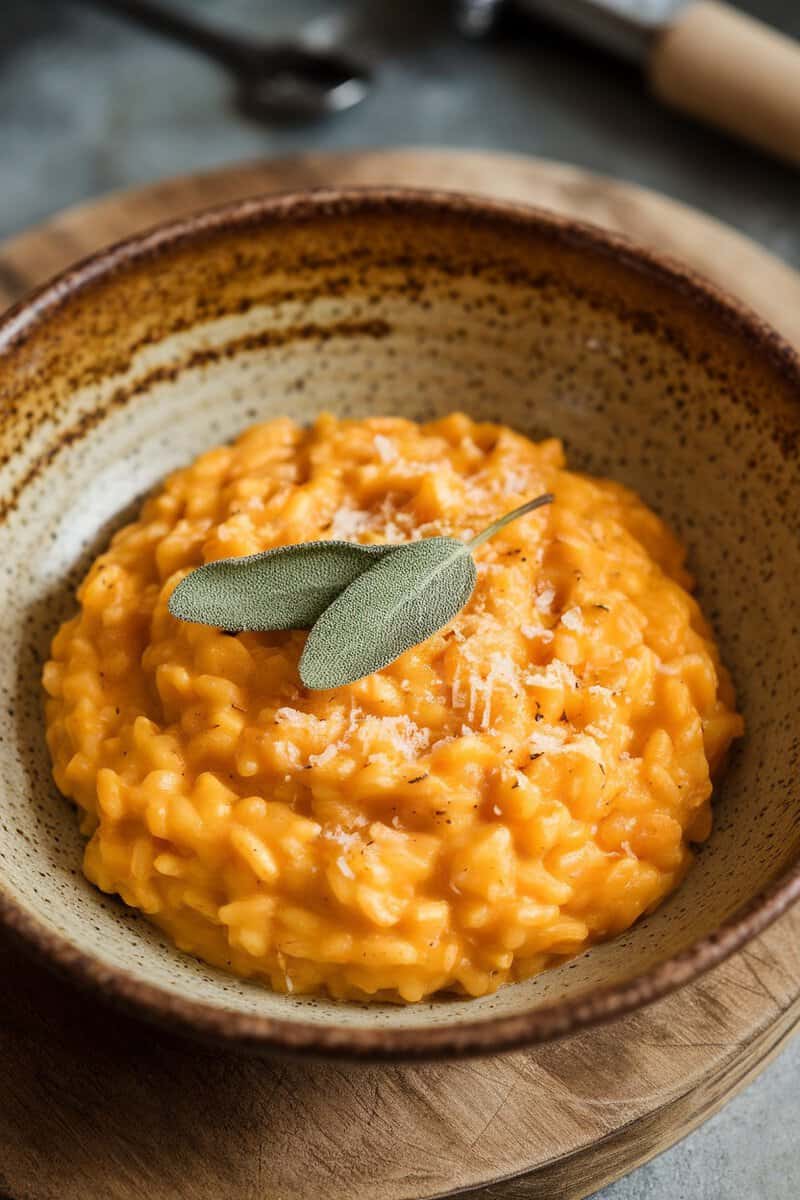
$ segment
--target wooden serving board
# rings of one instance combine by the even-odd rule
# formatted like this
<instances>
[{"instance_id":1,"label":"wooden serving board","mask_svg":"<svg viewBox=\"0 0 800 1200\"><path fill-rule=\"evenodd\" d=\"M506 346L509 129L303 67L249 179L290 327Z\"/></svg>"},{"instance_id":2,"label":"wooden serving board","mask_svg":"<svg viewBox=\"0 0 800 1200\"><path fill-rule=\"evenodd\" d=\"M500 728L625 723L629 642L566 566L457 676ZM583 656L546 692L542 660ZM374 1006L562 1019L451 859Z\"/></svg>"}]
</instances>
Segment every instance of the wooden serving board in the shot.
<instances>
[{"instance_id":1,"label":"wooden serving board","mask_svg":"<svg viewBox=\"0 0 800 1200\"><path fill-rule=\"evenodd\" d=\"M0 1191L20 1200L308 1200L420 1200L472 1187L475 1200L578 1200L666 1148L714 1112L768 1062L800 1022L800 905L744 951L678 994L611 1025L521 1054L461 1063L374 1068L261 1062L195 1046L106 1009L49 974L0 937ZM393 184L446 187L529 201L606 225L689 261L743 298L800 346L800 277L735 232L662 197L565 167L506 155L405 151L300 158L245 166L174 180L76 208L0 248L0 300L10 302L54 272L100 246L168 217L250 194L331 184Z\"/></svg>"}]
</instances>

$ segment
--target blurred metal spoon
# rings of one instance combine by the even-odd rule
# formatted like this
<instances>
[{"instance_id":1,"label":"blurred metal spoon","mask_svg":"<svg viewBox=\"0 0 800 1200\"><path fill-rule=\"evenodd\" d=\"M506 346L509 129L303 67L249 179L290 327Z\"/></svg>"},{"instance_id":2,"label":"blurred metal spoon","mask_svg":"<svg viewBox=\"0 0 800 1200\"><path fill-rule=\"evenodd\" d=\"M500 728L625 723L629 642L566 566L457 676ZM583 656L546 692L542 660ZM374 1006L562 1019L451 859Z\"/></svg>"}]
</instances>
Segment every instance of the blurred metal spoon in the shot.
<instances>
[{"instance_id":1,"label":"blurred metal spoon","mask_svg":"<svg viewBox=\"0 0 800 1200\"><path fill-rule=\"evenodd\" d=\"M366 64L339 50L318 48L295 41L261 42L212 28L186 15L147 0L81 0L96 7L119 14L159 34L203 53L226 68L236 80L238 106L248 115L261 119L314 118L343 111L359 103L365 96L372 81L372 72Z\"/></svg>"}]
</instances>

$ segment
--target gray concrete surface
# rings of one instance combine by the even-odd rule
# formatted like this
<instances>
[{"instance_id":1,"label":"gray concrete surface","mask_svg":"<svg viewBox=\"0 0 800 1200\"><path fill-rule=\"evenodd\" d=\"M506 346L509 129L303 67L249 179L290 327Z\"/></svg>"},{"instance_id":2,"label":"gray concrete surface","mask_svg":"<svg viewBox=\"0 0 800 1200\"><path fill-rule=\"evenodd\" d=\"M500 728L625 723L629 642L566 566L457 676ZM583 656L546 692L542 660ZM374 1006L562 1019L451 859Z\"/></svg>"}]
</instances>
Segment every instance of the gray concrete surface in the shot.
<instances>
[{"instance_id":1,"label":"gray concrete surface","mask_svg":"<svg viewBox=\"0 0 800 1200\"><path fill-rule=\"evenodd\" d=\"M546 30L512 31L490 45L461 44L448 27L447 0L361 0L337 5L331 0L171 0L234 27L264 33L288 33L311 22L319 33L333 29L376 54L380 64L379 83L362 107L323 123L265 128L242 119L232 107L228 81L213 65L72 0L4 0L0 8L0 238L86 197L183 171L296 150L424 143L525 152L568 161L660 190L717 215L800 268L800 174L659 108L647 95L636 73ZM755 1084L687 1140L601 1193L601 1200L798 1200L800 1191L800 1039ZM739 6L800 38L799 0L744 0Z\"/></svg>"}]
</instances>

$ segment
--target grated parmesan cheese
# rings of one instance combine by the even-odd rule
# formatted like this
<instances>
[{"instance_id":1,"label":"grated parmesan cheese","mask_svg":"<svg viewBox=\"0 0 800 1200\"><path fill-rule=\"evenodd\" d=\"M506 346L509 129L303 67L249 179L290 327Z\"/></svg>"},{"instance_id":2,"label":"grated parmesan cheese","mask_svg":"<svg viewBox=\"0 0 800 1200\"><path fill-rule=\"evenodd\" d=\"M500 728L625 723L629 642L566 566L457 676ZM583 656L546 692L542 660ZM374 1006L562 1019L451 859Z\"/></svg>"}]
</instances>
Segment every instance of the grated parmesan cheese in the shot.
<instances>
[{"instance_id":1,"label":"grated parmesan cheese","mask_svg":"<svg viewBox=\"0 0 800 1200\"><path fill-rule=\"evenodd\" d=\"M528 624L524 624L520 626L520 631L525 637L532 640L536 639L546 643L552 642L554 636L552 631L542 627L535 626Z\"/></svg>"},{"instance_id":2,"label":"grated parmesan cheese","mask_svg":"<svg viewBox=\"0 0 800 1200\"><path fill-rule=\"evenodd\" d=\"M509 655L501 652L495 652L489 658L489 670L485 677L476 671L472 672L467 680L469 703L467 718L470 725L478 719L479 728L488 729L491 721L492 707L495 686L501 683L515 691L520 689L521 682L517 665Z\"/></svg>"},{"instance_id":3,"label":"grated parmesan cheese","mask_svg":"<svg viewBox=\"0 0 800 1200\"><path fill-rule=\"evenodd\" d=\"M276 741L274 744L276 752L282 755L287 759L290 766L297 767L301 766L301 755L300 750L296 743L291 741Z\"/></svg>"},{"instance_id":4,"label":"grated parmesan cheese","mask_svg":"<svg viewBox=\"0 0 800 1200\"><path fill-rule=\"evenodd\" d=\"M604 760L601 748L592 738L581 735L579 735L570 742L564 745L561 752L565 753L570 752L578 753L602 766L604 765Z\"/></svg>"},{"instance_id":5,"label":"grated parmesan cheese","mask_svg":"<svg viewBox=\"0 0 800 1200\"><path fill-rule=\"evenodd\" d=\"M357 834L344 829L339 825L323 829L322 837L328 840L335 842L343 848L348 849L358 843L359 839Z\"/></svg>"},{"instance_id":6,"label":"grated parmesan cheese","mask_svg":"<svg viewBox=\"0 0 800 1200\"><path fill-rule=\"evenodd\" d=\"M554 690L565 687L575 690L579 687L579 681L571 667L560 659L553 659L543 670L526 676L525 683L530 686L543 688L549 690Z\"/></svg>"},{"instance_id":7,"label":"grated parmesan cheese","mask_svg":"<svg viewBox=\"0 0 800 1200\"><path fill-rule=\"evenodd\" d=\"M498 481L497 491L503 496L516 497L531 490L531 476L530 469L523 469L516 471L512 470L503 472L502 480Z\"/></svg>"},{"instance_id":8,"label":"grated parmesan cheese","mask_svg":"<svg viewBox=\"0 0 800 1200\"><path fill-rule=\"evenodd\" d=\"M557 726L548 726L544 728L541 727L533 732L530 736L528 744L530 752L534 754L542 754L559 752L562 748L567 736L567 731Z\"/></svg>"},{"instance_id":9,"label":"grated parmesan cheese","mask_svg":"<svg viewBox=\"0 0 800 1200\"><path fill-rule=\"evenodd\" d=\"M550 754L577 753L603 765L603 757L600 747L589 737L579 734L569 740L569 735L566 729L556 726L548 726L538 729L531 734L528 743L530 753L543 755Z\"/></svg>"},{"instance_id":10,"label":"grated parmesan cheese","mask_svg":"<svg viewBox=\"0 0 800 1200\"><path fill-rule=\"evenodd\" d=\"M535 599L536 608L541 612L546 613L552 612L552 605L556 595L555 590L551 585L546 585L538 594Z\"/></svg>"},{"instance_id":11,"label":"grated parmesan cheese","mask_svg":"<svg viewBox=\"0 0 800 1200\"><path fill-rule=\"evenodd\" d=\"M344 748L345 742L339 742L328 745L320 754L309 756L308 762L313 767L323 766L336 756L340 749Z\"/></svg>"},{"instance_id":12,"label":"grated parmesan cheese","mask_svg":"<svg viewBox=\"0 0 800 1200\"><path fill-rule=\"evenodd\" d=\"M343 856L339 856L336 861L337 866L342 875L351 880L355 878L355 874L349 864Z\"/></svg>"},{"instance_id":13,"label":"grated parmesan cheese","mask_svg":"<svg viewBox=\"0 0 800 1200\"><path fill-rule=\"evenodd\" d=\"M290 707L282 707L275 711L275 720L280 723L300 726L306 723L310 715Z\"/></svg>"},{"instance_id":14,"label":"grated parmesan cheese","mask_svg":"<svg viewBox=\"0 0 800 1200\"><path fill-rule=\"evenodd\" d=\"M382 462L387 463L393 461L397 458L397 450L393 441L384 435L380 434L376 434L373 439L375 447Z\"/></svg>"},{"instance_id":15,"label":"grated parmesan cheese","mask_svg":"<svg viewBox=\"0 0 800 1200\"><path fill-rule=\"evenodd\" d=\"M308 765L312 767L323 766L332 760L339 752L347 747L352 735L358 727L362 714L361 710L358 706L354 706L350 709L348 724L342 732L338 740L330 743L323 751L318 754L308 755ZM318 724L325 725L324 721Z\"/></svg>"},{"instance_id":16,"label":"grated parmesan cheese","mask_svg":"<svg viewBox=\"0 0 800 1200\"><path fill-rule=\"evenodd\" d=\"M405 760L413 759L429 746L431 731L422 729L406 714L399 716L367 716L361 721L356 737L368 756L376 742L388 741L392 749L396 750Z\"/></svg>"},{"instance_id":17,"label":"grated parmesan cheese","mask_svg":"<svg viewBox=\"0 0 800 1200\"><path fill-rule=\"evenodd\" d=\"M561 623L568 629L574 632L582 632L584 629L584 624L580 608L574 607L565 611L561 617Z\"/></svg>"},{"instance_id":18,"label":"grated parmesan cheese","mask_svg":"<svg viewBox=\"0 0 800 1200\"><path fill-rule=\"evenodd\" d=\"M335 540L353 540L361 533L369 528L373 519L372 514L365 510L343 506L336 511L333 518L331 529L331 537Z\"/></svg>"}]
</instances>

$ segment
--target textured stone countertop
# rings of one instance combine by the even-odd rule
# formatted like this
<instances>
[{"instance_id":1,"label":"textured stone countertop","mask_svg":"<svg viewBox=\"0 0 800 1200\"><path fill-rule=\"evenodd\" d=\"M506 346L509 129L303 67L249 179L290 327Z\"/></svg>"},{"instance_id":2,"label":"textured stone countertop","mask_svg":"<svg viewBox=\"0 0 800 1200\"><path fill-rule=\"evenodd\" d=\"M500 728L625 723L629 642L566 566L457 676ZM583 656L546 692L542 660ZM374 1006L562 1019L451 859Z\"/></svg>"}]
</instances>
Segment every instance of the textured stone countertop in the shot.
<instances>
[{"instance_id":1,"label":"textured stone countertop","mask_svg":"<svg viewBox=\"0 0 800 1200\"><path fill-rule=\"evenodd\" d=\"M647 95L635 72L542 28L515 32L488 44L465 44L448 28L448 0L338 4L326 0L171 0L235 27L266 33L288 33L309 22L343 31L371 46L381 62L377 85L362 106L323 123L266 128L249 122L234 112L227 80L213 65L72 0L5 0L0 27L0 237L5 237L87 197L169 175L243 159L298 151L418 144L505 150L559 159L656 189L717 215L800 268L800 174L660 108ZM800 1043L797 1039L753 1085L687 1140L601 1193L602 1200L794 1200L800 1195ZM799 0L744 0L739 6L800 38Z\"/></svg>"}]
</instances>

